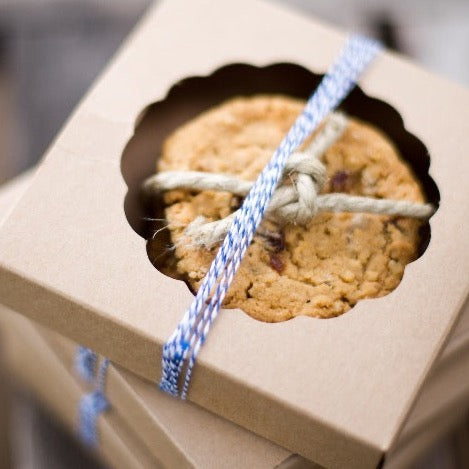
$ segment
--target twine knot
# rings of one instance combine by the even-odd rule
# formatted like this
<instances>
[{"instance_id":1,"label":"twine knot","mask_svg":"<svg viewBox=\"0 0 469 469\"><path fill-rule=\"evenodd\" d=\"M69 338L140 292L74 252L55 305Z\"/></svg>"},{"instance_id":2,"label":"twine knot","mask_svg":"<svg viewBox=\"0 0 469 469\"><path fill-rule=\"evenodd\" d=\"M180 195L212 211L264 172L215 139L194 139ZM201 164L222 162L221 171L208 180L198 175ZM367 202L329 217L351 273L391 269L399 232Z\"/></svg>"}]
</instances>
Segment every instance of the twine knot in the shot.
<instances>
[{"instance_id":1,"label":"twine knot","mask_svg":"<svg viewBox=\"0 0 469 469\"><path fill-rule=\"evenodd\" d=\"M285 170L286 174L291 180L292 184L285 184L279 187L274 194L268 210L268 216L273 218L281 224L294 223L305 225L318 213L318 207L317 198L326 180L326 169L322 162L315 158L313 158L305 152L298 152L291 155L289 162L291 167Z\"/></svg>"},{"instance_id":2,"label":"twine knot","mask_svg":"<svg viewBox=\"0 0 469 469\"><path fill-rule=\"evenodd\" d=\"M326 150L341 137L347 125L348 121L345 115L339 112L334 112L328 117L325 125L322 130L312 141L305 150L293 153L286 162L284 173L292 178L292 185L284 184L277 188L268 207L268 215L272 214L278 222L283 224L290 223L296 223L302 225L306 225L319 211L318 197L327 179L326 169L321 159Z\"/></svg>"},{"instance_id":3,"label":"twine knot","mask_svg":"<svg viewBox=\"0 0 469 469\"><path fill-rule=\"evenodd\" d=\"M298 117L255 182L249 183L228 177L228 182L236 188L248 185L251 190L238 211L233 215L214 223L224 226L226 235L190 307L186 312L172 335L163 347L161 388L176 396L180 395L182 399L186 398L197 354L205 341L211 327L219 312L225 296L258 227L267 211L278 182L284 174L283 169L289 157L319 125L329 112L336 108L354 86L359 75L373 59L380 49L380 44L355 35L348 41L341 54L324 77L316 90L308 100L303 111ZM292 210L303 217L315 212L314 205L321 198L329 195L315 196L312 200L298 196L296 202L300 208ZM296 177L298 193L301 188L304 174L300 172ZM317 194L321 179L315 176L313 187ZM336 201L325 200L323 206L337 206ZM182 371L186 374L180 391L179 381ZM199 227L203 230L209 223Z\"/></svg>"},{"instance_id":4,"label":"twine knot","mask_svg":"<svg viewBox=\"0 0 469 469\"><path fill-rule=\"evenodd\" d=\"M347 125L348 121L345 115L339 112L334 112L327 119L323 128L303 151L296 151L288 158L283 171L283 182L275 191L266 212L266 217L274 220L281 225L291 223L305 225L323 208L319 202L319 195L327 179L326 170L321 158L327 149L340 138ZM246 196L252 186L252 182L239 179L236 176L192 171L166 171L152 176L145 181L143 187L145 192L151 194L176 189L205 190L220 190L227 191L239 196ZM223 239L227 232L236 212L223 219L209 222L201 215L187 226L185 233L198 246L210 247Z\"/></svg>"},{"instance_id":5,"label":"twine knot","mask_svg":"<svg viewBox=\"0 0 469 469\"><path fill-rule=\"evenodd\" d=\"M330 145L340 137L345 129L347 121L344 115L340 113L334 113L329 118L326 126L313 142L303 151L298 151L292 154L287 161L283 174L291 179L291 184L280 185L273 195L267 211L267 216L272 217L281 224L293 223L305 225L318 213L319 209L317 199L327 179L326 169L320 158Z\"/></svg>"},{"instance_id":6,"label":"twine knot","mask_svg":"<svg viewBox=\"0 0 469 469\"><path fill-rule=\"evenodd\" d=\"M356 212L403 216L426 219L432 215L435 209L432 204L423 204L404 200L382 199L339 193L320 194L326 180L326 169L321 159L325 152L340 138L348 123L346 116L336 111L328 117L324 126L304 150L293 152L284 165L281 183L276 189L266 210L265 216L282 225L291 223L305 225L320 211ZM246 196L254 183L230 175L190 171L166 171L150 177L144 184L144 190L148 193L153 193L176 189L228 191L238 196ZM185 235L191 239L195 245L209 248L224 239L238 210L225 218L210 222L200 215L185 228Z\"/></svg>"}]
</instances>

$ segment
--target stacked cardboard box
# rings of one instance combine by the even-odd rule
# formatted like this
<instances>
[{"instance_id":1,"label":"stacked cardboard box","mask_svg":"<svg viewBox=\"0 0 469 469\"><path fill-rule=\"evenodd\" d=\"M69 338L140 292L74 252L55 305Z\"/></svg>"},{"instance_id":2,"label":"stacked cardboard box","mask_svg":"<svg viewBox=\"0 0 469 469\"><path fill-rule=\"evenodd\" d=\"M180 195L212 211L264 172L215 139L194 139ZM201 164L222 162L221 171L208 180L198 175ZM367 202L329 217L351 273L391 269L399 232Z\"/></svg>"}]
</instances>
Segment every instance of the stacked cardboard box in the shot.
<instances>
[{"instance_id":1,"label":"stacked cardboard box","mask_svg":"<svg viewBox=\"0 0 469 469\"><path fill-rule=\"evenodd\" d=\"M319 466L190 403L180 402L158 391L155 386L117 365L110 364L105 392L112 406L98 421L99 436L98 455L113 468L179 467L217 468L222 460L229 468L314 468ZM76 432L79 399L92 388L76 374L74 363L77 346L68 339L38 325L2 306L0 317L1 345L4 362L13 377L33 392L72 432ZM457 425L469 408L469 332L469 305L466 305L463 314L439 360L428 378L399 438L398 442L384 467L393 468L406 468L434 443ZM5 217L32 179L32 174L25 174L0 189L0 218Z\"/></svg>"},{"instance_id":2,"label":"stacked cardboard box","mask_svg":"<svg viewBox=\"0 0 469 469\"><path fill-rule=\"evenodd\" d=\"M192 115L233 94L274 91L301 95L325 72L345 39L343 34L272 5L245 0L220 2L171 0L153 9L70 119L0 230L0 302L5 305L0 315L8 364L13 374L30 387L73 429L80 395L90 390L74 373L72 364L77 342L111 358L105 389L112 408L99 418L99 452L114 467L219 467L221 461L230 467L345 467L350 468L405 467L418 453L454 425L469 402L469 384L463 379L469 364L469 314L464 311L468 291L469 251L467 230L462 221L468 218L468 188L462 176L469 168L462 142L467 140L469 93L391 54L383 53L344 104L348 111L383 126L417 163L427 180L428 193L440 206L430 222L431 240L424 254L407 268L400 286L387 297L360 302L352 311L336 319L320 320L302 317L273 326L253 320L237 309L221 315L197 362L187 402L179 402L157 391L162 347L193 298L184 284L162 275L148 261L144 241L134 231L142 217L136 197L142 179L152 171L159 144L168 132ZM12 185L3 192L5 212L21 190ZM19 313L57 332L52 332L21 317Z\"/></svg>"}]
</instances>

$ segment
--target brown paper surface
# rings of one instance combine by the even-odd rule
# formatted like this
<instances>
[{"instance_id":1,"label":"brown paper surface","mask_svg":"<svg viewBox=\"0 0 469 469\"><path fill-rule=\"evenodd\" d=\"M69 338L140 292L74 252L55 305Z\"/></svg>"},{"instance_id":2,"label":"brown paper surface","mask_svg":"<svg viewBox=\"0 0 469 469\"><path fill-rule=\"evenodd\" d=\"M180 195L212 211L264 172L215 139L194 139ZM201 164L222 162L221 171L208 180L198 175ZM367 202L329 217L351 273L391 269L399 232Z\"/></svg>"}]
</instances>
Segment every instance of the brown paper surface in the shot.
<instances>
[{"instance_id":1,"label":"brown paper surface","mask_svg":"<svg viewBox=\"0 0 469 469\"><path fill-rule=\"evenodd\" d=\"M222 65L239 61L257 65L290 61L322 74L337 54L345 36L334 30L267 3L196 0L190 3L176 0L161 3L151 11L73 115L48 154L33 183L3 227L0 238L0 299L7 305L77 341L91 347L151 381L159 380L161 348L193 298L184 284L161 275L148 261L143 240L129 227L122 206L127 189L120 171L120 158L139 114L150 103L161 100L173 84L184 77L209 73ZM469 217L468 188L463 176L469 172L469 161L465 156L469 117L469 92L437 77L393 54L383 53L359 83L365 92L394 106L403 118L406 128L425 143L431 157L430 173L440 190L441 206L431 221L431 242L423 256L407 267L401 285L387 297L360 302L352 311L336 319L321 320L302 317L280 324L259 323L238 310L222 312L199 356L188 399L287 448L330 467L374 467L392 445L427 374L446 341L468 293L469 239L464 221Z\"/></svg>"},{"instance_id":2,"label":"brown paper surface","mask_svg":"<svg viewBox=\"0 0 469 469\"><path fill-rule=\"evenodd\" d=\"M120 420L146 445L148 450L167 467L217 467L221 459L232 467L274 467L268 462L274 459L268 450L267 441L263 446L257 445L257 454L254 449L259 438L241 429L225 430L230 427L236 427L227 421L223 426L221 419L191 404L172 401L156 392L152 386L129 372L110 365L106 393L111 403L113 411L118 417L114 419L113 426L118 425ZM469 371L469 339L458 351L439 361L424 387L396 445L387 460L385 466L394 469L407 467L435 441L449 431L461 419L461 409L467 408L469 401L469 385L465 377ZM76 346L67 339L37 326L16 314L3 308L1 324L6 335L15 337L16 346L21 348L20 356L29 356L29 361L43 350L48 350L37 363L41 371L43 361L50 358L51 351L57 357L45 367L49 370L59 357L63 372L70 374L73 363ZM274 466L294 469L319 467L292 455ZM76 401L58 411L63 412L76 409ZM252 454L233 456L234 447L240 452L249 452ZM58 397L51 393L43 399L54 401ZM220 437L212 440L215 430L220 430ZM51 376L45 374L42 381L50 382ZM239 432L245 433L245 440L239 438ZM64 413L66 421L71 419ZM55 377L54 382L63 380ZM213 421L218 421L218 425L213 425ZM40 395L46 391L38 391Z\"/></svg>"},{"instance_id":3,"label":"brown paper surface","mask_svg":"<svg viewBox=\"0 0 469 469\"><path fill-rule=\"evenodd\" d=\"M155 386L119 366L111 364L108 370L106 384L106 394L112 404L124 418L128 426L136 433L151 452L167 467L177 467L218 468L221 460L230 468L256 467L260 469L277 467L288 459L291 468L313 468L315 465L260 437L189 402L180 402L158 391ZM76 350L76 345L64 337L31 323L20 326L23 330L28 329L30 333L40 333L62 360L68 370L73 370ZM18 323L19 315L9 312L11 323Z\"/></svg>"},{"instance_id":4,"label":"brown paper surface","mask_svg":"<svg viewBox=\"0 0 469 469\"><path fill-rule=\"evenodd\" d=\"M7 369L49 409L71 432L75 433L78 403L85 390L76 382L57 357L48 347L38 334L29 334L21 335L12 327L2 328L2 351ZM126 427L115 411L111 409L101 416L98 421L99 443L97 453L108 464L112 467L125 469L132 468L149 468L161 467L155 459L151 457L144 447ZM3 316L0 322L4 322Z\"/></svg>"},{"instance_id":5,"label":"brown paper surface","mask_svg":"<svg viewBox=\"0 0 469 469\"><path fill-rule=\"evenodd\" d=\"M279 468L298 468L315 466L295 455L288 456L279 466L275 454L275 446L268 444L256 451L259 438L226 421L222 423L221 419L188 403L178 403L159 393L151 386L127 371L110 365L107 393L117 413L125 416L126 424L137 434L141 435L150 452L167 467L217 467L220 457L232 467L268 467L269 458ZM451 428L461 415L460 409L467 406L469 389L463 376L467 376L469 333L469 304L467 304L441 356L431 373L406 423L391 457L387 461L385 467L397 468L406 467L434 441ZM23 343L28 343L28 337L32 337L31 342L38 343L38 332L48 341L47 347L51 347L68 370L72 369L76 347L68 339L41 328L34 327L30 322L3 308L3 319L10 334L15 331ZM0 189L0 215L4 214L21 196L32 177L32 172L22 175ZM230 450L224 447L229 442L231 447L243 448L241 458L235 461ZM251 441L242 441L231 431L226 432L226 428L234 427ZM191 448L191 438L187 438L187 433L210 440L209 445L197 438ZM213 452L214 441L217 437L221 447L214 445L218 451ZM251 453L256 453L257 459L253 458ZM183 439L178 433L183 430ZM180 411L173 412L178 406ZM438 425L432 425L437 419ZM286 451L280 451L281 457Z\"/></svg>"},{"instance_id":6,"label":"brown paper surface","mask_svg":"<svg viewBox=\"0 0 469 469\"><path fill-rule=\"evenodd\" d=\"M259 468L287 467L291 469L310 469L317 466L312 463L279 447L232 423L210 413L189 402L181 403L157 391L154 387L127 371L117 369L112 363L109 368L106 390L108 397L120 416L146 446L148 451L166 467L182 467L218 468L221 460L230 468L254 467ZM38 326L4 307L0 307L1 320L7 333L14 333L21 338L20 347L26 347L31 355L31 348L26 345L30 342L37 345L45 340L49 343L42 348L51 348L68 371L73 374L76 345L66 338ZM0 189L0 218L17 202L32 179L32 171L18 177ZM62 401L57 411L74 408L75 401L66 406ZM78 379L80 388L92 388ZM68 424L71 420L69 414L64 414L63 418ZM57 396L47 396L48 402ZM54 364L47 364L50 369Z\"/></svg>"},{"instance_id":7,"label":"brown paper surface","mask_svg":"<svg viewBox=\"0 0 469 469\"><path fill-rule=\"evenodd\" d=\"M246 440L240 439L238 433L241 429L191 404L177 402L155 391L154 387L119 366L110 365L107 392L110 399L126 418L128 425L135 432L141 434L142 438L161 460L181 467L183 454L185 462L192 460L195 467L216 467L221 456L232 467L269 467L276 454L266 445L258 448L259 439L249 432L244 431ZM469 332L466 328L469 309L469 303L465 308L460 321L451 335L447 346L429 375L396 443L389 462L394 467L400 467L395 460L403 461L402 452L407 455L405 459L416 457L429 446L422 443L434 441L445 432L448 425L455 422L457 414L469 405L469 384L465 377L469 372ZM75 346L67 339L43 328L38 328L63 361L68 369L72 369L75 351ZM291 455L290 467L303 467L304 462L297 456ZM234 447L243 447L243 455L233 455L229 450ZM157 445L156 441L161 441L161 431L168 439L165 444ZM426 433L429 427L433 428L431 440ZM440 420L448 422L440 431ZM257 451L257 461L250 453ZM446 413L454 417L450 420L446 419ZM278 456L283 457L285 452L280 451ZM193 438L195 434L202 438ZM457 407L458 412L452 412Z\"/></svg>"}]
</instances>

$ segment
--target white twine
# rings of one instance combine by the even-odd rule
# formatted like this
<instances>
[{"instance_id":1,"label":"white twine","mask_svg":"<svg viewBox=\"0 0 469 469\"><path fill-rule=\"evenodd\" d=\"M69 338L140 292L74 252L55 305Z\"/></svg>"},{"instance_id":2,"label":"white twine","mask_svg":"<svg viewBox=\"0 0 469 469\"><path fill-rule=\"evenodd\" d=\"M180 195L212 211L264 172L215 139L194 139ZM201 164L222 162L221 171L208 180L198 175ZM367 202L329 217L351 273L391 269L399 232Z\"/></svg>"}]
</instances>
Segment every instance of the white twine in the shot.
<instances>
[{"instance_id":1,"label":"white twine","mask_svg":"<svg viewBox=\"0 0 469 469\"><path fill-rule=\"evenodd\" d=\"M405 200L383 199L337 193L319 195L326 181L326 169L321 159L324 154L342 135L349 121L343 113L335 112L328 117L323 128L304 151L293 153L287 161L283 175L297 175L291 184L285 184L277 188L267 209L266 216L282 224L292 223L306 225L318 212L356 212L409 217L423 219L429 218L434 212L434 205L413 202ZM148 195L176 189L226 191L238 196L246 196L254 183L230 175L192 171L165 171L152 176L144 182L144 190ZM200 215L186 227L185 234L193 240L195 246L211 247L225 238L237 211L222 219L210 222Z\"/></svg>"}]
</instances>

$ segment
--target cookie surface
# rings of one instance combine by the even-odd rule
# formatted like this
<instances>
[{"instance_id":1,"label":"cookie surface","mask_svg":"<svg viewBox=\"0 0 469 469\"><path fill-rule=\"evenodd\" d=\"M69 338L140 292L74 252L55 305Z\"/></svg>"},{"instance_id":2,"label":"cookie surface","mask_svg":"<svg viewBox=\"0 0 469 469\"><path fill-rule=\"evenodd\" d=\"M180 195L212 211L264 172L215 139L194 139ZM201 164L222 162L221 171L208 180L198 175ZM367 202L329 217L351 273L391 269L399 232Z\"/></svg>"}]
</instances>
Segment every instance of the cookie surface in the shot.
<instances>
[{"instance_id":1,"label":"cookie surface","mask_svg":"<svg viewBox=\"0 0 469 469\"><path fill-rule=\"evenodd\" d=\"M405 265L416 258L419 245L419 229L422 223L415 219L366 214L320 213L305 227L291 224L281 227L270 221L263 221L225 298L224 307L241 309L256 319L269 322L283 321L299 315L327 318L345 313L361 299L384 296L397 287L402 277ZM260 96L236 98L206 112L177 129L165 142L157 170L191 170L233 174L247 180L254 180L266 163L304 106L304 101L282 96ZM382 198L404 199L422 203L424 199L420 185L386 136L369 124L351 118L345 133L323 156L329 178L322 192L338 192ZM194 291L198 289L219 246L209 250L192 246L183 232L188 224L200 215L210 220L216 220L227 216L239 207L241 200L227 192L174 190L164 194L165 214L174 246L173 275L186 280ZM158 254L150 244L150 258Z\"/></svg>"}]
</instances>

